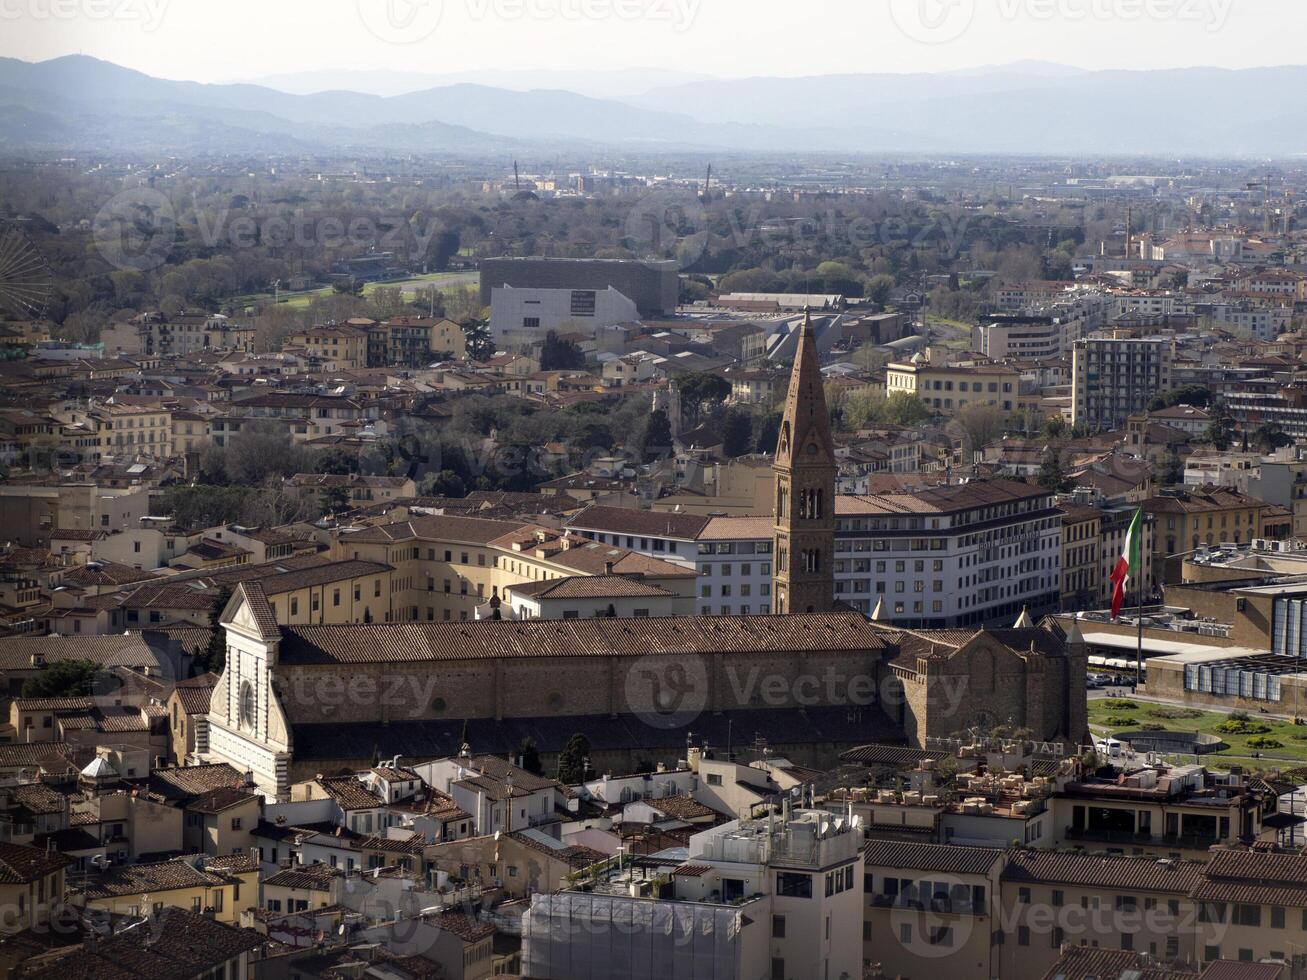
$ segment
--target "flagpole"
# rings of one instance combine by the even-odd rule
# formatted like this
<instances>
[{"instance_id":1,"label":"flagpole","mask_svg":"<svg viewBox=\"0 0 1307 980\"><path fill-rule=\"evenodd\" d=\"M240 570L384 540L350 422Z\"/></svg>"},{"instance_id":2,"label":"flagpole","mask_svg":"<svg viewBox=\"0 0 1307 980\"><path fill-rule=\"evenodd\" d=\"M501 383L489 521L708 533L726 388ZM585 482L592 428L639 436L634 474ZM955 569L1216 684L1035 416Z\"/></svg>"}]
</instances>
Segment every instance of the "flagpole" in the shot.
<instances>
[{"instance_id":1,"label":"flagpole","mask_svg":"<svg viewBox=\"0 0 1307 980\"><path fill-rule=\"evenodd\" d=\"M1136 661L1136 677L1134 687L1134 693L1138 695L1139 687L1142 681L1143 616L1144 601L1143 588L1143 549L1141 540L1139 544L1140 566L1137 585L1137 638ZM1139 529L1141 538L1143 529L1141 520Z\"/></svg>"}]
</instances>

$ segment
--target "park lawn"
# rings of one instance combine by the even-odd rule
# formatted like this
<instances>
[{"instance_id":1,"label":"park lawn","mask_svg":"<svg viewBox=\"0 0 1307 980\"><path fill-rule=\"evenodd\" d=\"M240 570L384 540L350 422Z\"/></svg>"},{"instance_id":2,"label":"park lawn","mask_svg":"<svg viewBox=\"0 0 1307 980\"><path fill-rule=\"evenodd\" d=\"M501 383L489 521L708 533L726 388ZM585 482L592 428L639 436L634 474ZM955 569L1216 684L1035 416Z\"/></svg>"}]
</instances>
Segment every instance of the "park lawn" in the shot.
<instances>
[{"instance_id":1,"label":"park lawn","mask_svg":"<svg viewBox=\"0 0 1307 980\"><path fill-rule=\"evenodd\" d=\"M941 328L941 335L942 345L947 348L955 348L969 351L971 343L971 328L969 324L931 315L927 315L928 326ZM946 336L948 331L956 332L956 336Z\"/></svg>"},{"instance_id":2,"label":"park lawn","mask_svg":"<svg viewBox=\"0 0 1307 980\"><path fill-rule=\"evenodd\" d=\"M1307 726L1299 726L1286 721L1262 717L1254 714L1248 717L1251 722L1266 725L1272 729L1263 737L1275 738L1283 744L1280 748L1256 749L1248 745L1248 739L1257 736L1249 735L1227 734L1218 730L1218 726L1229 720L1229 715L1217 712L1205 712L1194 718L1163 718L1149 713L1178 707L1173 705L1160 705L1145 701L1130 702L1137 706L1131 710L1105 707L1104 702L1118 699L1106 698L1089 701L1088 721L1096 734L1140 731L1145 724L1159 724L1172 731L1194 731L1217 736L1230 747L1212 756L1251 760L1254 752L1260 752L1264 759L1307 760ZM1130 725L1110 725L1106 719L1119 716L1135 718L1135 723Z\"/></svg>"},{"instance_id":3,"label":"park lawn","mask_svg":"<svg viewBox=\"0 0 1307 980\"><path fill-rule=\"evenodd\" d=\"M465 281L470 276L475 277L476 273L464 272L439 272L393 281L367 283L363 290L364 297L376 288L385 287L398 287L408 294L414 294L418 286L453 281L469 288L476 288L476 281ZM314 299L328 297L332 292L332 287L328 286L299 292L282 291L281 296L281 304L293 308L303 308L309 306ZM237 305L248 305L260 301L267 301L273 299L271 291L237 297L234 301Z\"/></svg>"}]
</instances>

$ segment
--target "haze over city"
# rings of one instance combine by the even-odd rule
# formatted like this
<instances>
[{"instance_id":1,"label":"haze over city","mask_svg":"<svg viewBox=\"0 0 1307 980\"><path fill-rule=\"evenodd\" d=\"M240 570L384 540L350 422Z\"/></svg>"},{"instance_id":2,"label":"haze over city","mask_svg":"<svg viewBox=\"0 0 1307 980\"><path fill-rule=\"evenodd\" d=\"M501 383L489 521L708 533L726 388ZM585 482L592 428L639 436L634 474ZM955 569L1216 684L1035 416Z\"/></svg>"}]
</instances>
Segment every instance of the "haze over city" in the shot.
<instances>
[{"instance_id":1,"label":"haze over city","mask_svg":"<svg viewBox=\"0 0 1307 980\"><path fill-rule=\"evenodd\" d=\"M1307 120L1307 5L1287 0L116 0L0 0L0 971L13 980L812 980L1304 980L1307 976Z\"/></svg>"}]
</instances>

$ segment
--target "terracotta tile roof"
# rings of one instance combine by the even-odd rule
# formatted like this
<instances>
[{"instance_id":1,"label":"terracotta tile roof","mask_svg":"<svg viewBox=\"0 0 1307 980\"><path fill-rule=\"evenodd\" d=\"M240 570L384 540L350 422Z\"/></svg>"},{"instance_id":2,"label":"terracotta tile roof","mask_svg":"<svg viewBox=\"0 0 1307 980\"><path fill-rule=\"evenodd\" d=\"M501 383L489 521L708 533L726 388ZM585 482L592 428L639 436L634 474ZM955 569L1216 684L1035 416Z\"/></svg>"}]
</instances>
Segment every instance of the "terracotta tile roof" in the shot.
<instances>
[{"instance_id":1,"label":"terracotta tile roof","mask_svg":"<svg viewBox=\"0 0 1307 980\"><path fill-rule=\"evenodd\" d=\"M340 877L344 873L325 864L309 864L283 869L268 878L264 879L262 883L265 888L269 886L305 890L330 891L333 879Z\"/></svg>"},{"instance_id":2,"label":"terracotta tile roof","mask_svg":"<svg viewBox=\"0 0 1307 980\"><path fill-rule=\"evenodd\" d=\"M451 933L467 943L475 943L495 933L495 927L463 913L453 912L447 912L427 921L445 931Z\"/></svg>"},{"instance_id":3,"label":"terracotta tile roof","mask_svg":"<svg viewBox=\"0 0 1307 980\"><path fill-rule=\"evenodd\" d=\"M1197 980L1198 974L1194 972L1147 967L1137 952L1103 947L1081 946L1069 946L1055 964L1043 975L1042 980L1117 980L1128 976L1135 980Z\"/></svg>"},{"instance_id":4,"label":"terracotta tile roof","mask_svg":"<svg viewBox=\"0 0 1307 980\"><path fill-rule=\"evenodd\" d=\"M10 769L30 767L38 767L52 773L63 772L74 767L71 761L71 748L67 743L52 741L50 742L16 743L0 744L0 769Z\"/></svg>"},{"instance_id":5,"label":"terracotta tile roof","mask_svg":"<svg viewBox=\"0 0 1307 980\"><path fill-rule=\"evenodd\" d=\"M66 807L66 797L42 783L31 783L12 787L9 794L12 803L23 808L33 815L45 815L63 813Z\"/></svg>"},{"instance_id":6,"label":"terracotta tile roof","mask_svg":"<svg viewBox=\"0 0 1307 980\"><path fill-rule=\"evenodd\" d=\"M186 806L187 810L200 813L215 814L256 799L255 794L233 787L221 787L209 791L190 801Z\"/></svg>"},{"instance_id":7,"label":"terracotta tile roof","mask_svg":"<svg viewBox=\"0 0 1307 980\"><path fill-rule=\"evenodd\" d=\"M902 746L871 744L846 751L839 757L842 762L865 765L889 765L914 768L921 762L929 759L936 761L946 757L949 753L925 751Z\"/></svg>"},{"instance_id":8,"label":"terracotta tile roof","mask_svg":"<svg viewBox=\"0 0 1307 980\"><path fill-rule=\"evenodd\" d=\"M335 777L327 777L317 780L318 785L344 810L369 809L381 807L383 802L371 793L354 775Z\"/></svg>"},{"instance_id":9,"label":"terracotta tile roof","mask_svg":"<svg viewBox=\"0 0 1307 980\"><path fill-rule=\"evenodd\" d=\"M675 594L661 588L618 575L598 575L570 577L533 582L507 587L506 591L539 599L632 598L668 598Z\"/></svg>"},{"instance_id":10,"label":"terracotta tile roof","mask_svg":"<svg viewBox=\"0 0 1307 980\"><path fill-rule=\"evenodd\" d=\"M163 667L161 656L150 644L147 636L138 633L101 636L17 636L0 638L0 670L32 670L32 657L42 657L48 664L64 660L88 660L104 666L148 667L157 669Z\"/></svg>"},{"instance_id":11,"label":"terracotta tile roof","mask_svg":"<svg viewBox=\"0 0 1307 980\"><path fill-rule=\"evenodd\" d=\"M174 860L149 864L122 865L88 880L80 886L80 891L88 900L92 900L181 889L218 886L224 882L217 876L200 871L184 861Z\"/></svg>"},{"instance_id":12,"label":"terracotta tile roof","mask_svg":"<svg viewBox=\"0 0 1307 980\"><path fill-rule=\"evenodd\" d=\"M1307 909L1307 855L1250 852L1244 851L1217 851L1212 854L1201 881L1193 891L1195 900L1246 904L1265 904Z\"/></svg>"},{"instance_id":13,"label":"terracotta tile roof","mask_svg":"<svg viewBox=\"0 0 1307 980\"><path fill-rule=\"evenodd\" d=\"M17 698L11 703L21 712L73 710L90 710L93 706L91 699L80 697L65 697L63 698Z\"/></svg>"},{"instance_id":14,"label":"terracotta tile roof","mask_svg":"<svg viewBox=\"0 0 1307 980\"><path fill-rule=\"evenodd\" d=\"M1272 962L1256 962L1221 960L1210 964L1202 975L1202 980L1275 980L1289 975L1289 968L1284 964Z\"/></svg>"},{"instance_id":15,"label":"terracotta tile roof","mask_svg":"<svg viewBox=\"0 0 1307 980\"><path fill-rule=\"evenodd\" d=\"M678 795L642 801L649 806L671 817L690 822L707 818L714 818L718 816L717 811L698 802L687 794Z\"/></svg>"},{"instance_id":16,"label":"terracotta tile roof","mask_svg":"<svg viewBox=\"0 0 1307 980\"><path fill-rule=\"evenodd\" d=\"M376 526L364 530L341 535L341 544L347 546L352 540L366 543L400 541L418 539L433 539L452 542L474 544L486 544L499 537L517 530L522 524L466 517L448 516L425 516L397 523Z\"/></svg>"},{"instance_id":17,"label":"terracotta tile roof","mask_svg":"<svg viewBox=\"0 0 1307 980\"><path fill-rule=\"evenodd\" d=\"M711 519L705 516L596 505L588 508L566 522L568 527L580 529L584 532L594 531L639 537L652 536L693 541Z\"/></svg>"},{"instance_id":18,"label":"terracotta tile roof","mask_svg":"<svg viewBox=\"0 0 1307 980\"><path fill-rule=\"evenodd\" d=\"M1177 862L1163 864L1152 858L1110 857L1071 853L1045 852L1020 852L1013 854L1002 875L1004 881L1058 884L1128 890L1161 891L1187 893L1202 881L1204 865L1194 862Z\"/></svg>"},{"instance_id":19,"label":"terracotta tile roof","mask_svg":"<svg viewBox=\"0 0 1307 980\"><path fill-rule=\"evenodd\" d=\"M219 678L217 674L207 673L198 677L177 682L175 690L183 711L189 715L206 714L209 710L212 692Z\"/></svg>"},{"instance_id":20,"label":"terracotta tile roof","mask_svg":"<svg viewBox=\"0 0 1307 980\"><path fill-rule=\"evenodd\" d=\"M771 539L774 531L774 519L769 516L726 516L712 518L697 537L698 541L734 540L739 539Z\"/></svg>"},{"instance_id":21,"label":"terracotta tile roof","mask_svg":"<svg viewBox=\"0 0 1307 980\"><path fill-rule=\"evenodd\" d=\"M146 571L111 561L98 560L91 565L84 565L68 572L62 578L62 584L83 587L109 585L116 586L158 578L154 572Z\"/></svg>"},{"instance_id":22,"label":"terracotta tile roof","mask_svg":"<svg viewBox=\"0 0 1307 980\"><path fill-rule=\"evenodd\" d=\"M48 851L6 842L0 842L0 884L18 884L34 881L73 863L72 861L56 851Z\"/></svg>"},{"instance_id":23,"label":"terracotta tile roof","mask_svg":"<svg viewBox=\"0 0 1307 980\"><path fill-rule=\"evenodd\" d=\"M222 968L226 962L265 944L265 937L252 930L227 925L188 910L168 906L146 925L97 940L94 946L80 948L27 975L28 980L138 980L144 976L154 980L186 980Z\"/></svg>"},{"instance_id":24,"label":"terracotta tile roof","mask_svg":"<svg viewBox=\"0 0 1307 980\"><path fill-rule=\"evenodd\" d=\"M961 874L986 875L997 861L1001 859L1004 853L1001 849L919 843L885 839L872 839L865 843L862 850L865 865L879 867L900 868Z\"/></svg>"},{"instance_id":25,"label":"terracotta tile roof","mask_svg":"<svg viewBox=\"0 0 1307 980\"><path fill-rule=\"evenodd\" d=\"M345 560L287 572L262 578L258 581L265 595L270 596L349 579L393 571L393 566L382 563L360 560Z\"/></svg>"},{"instance_id":26,"label":"terracotta tile roof","mask_svg":"<svg viewBox=\"0 0 1307 980\"><path fill-rule=\"evenodd\" d=\"M778 651L842 650L859 651L888 648L895 634L877 628L856 615L832 613L773 617L688 617L517 622L416 623L285 627L279 655L282 664L372 663L512 657L609 656L643 656L654 650L675 654L750 654Z\"/></svg>"},{"instance_id":27,"label":"terracotta tile roof","mask_svg":"<svg viewBox=\"0 0 1307 980\"><path fill-rule=\"evenodd\" d=\"M209 791L223 787L239 787L245 785L245 775L227 763L214 763L194 766L151 769L148 784L150 790L168 799L181 800L197 797Z\"/></svg>"},{"instance_id":28,"label":"terracotta tile roof","mask_svg":"<svg viewBox=\"0 0 1307 980\"><path fill-rule=\"evenodd\" d=\"M244 852L237 854L218 856L206 859L205 868L206 872L233 875L259 872L261 868L257 853Z\"/></svg>"}]
</instances>

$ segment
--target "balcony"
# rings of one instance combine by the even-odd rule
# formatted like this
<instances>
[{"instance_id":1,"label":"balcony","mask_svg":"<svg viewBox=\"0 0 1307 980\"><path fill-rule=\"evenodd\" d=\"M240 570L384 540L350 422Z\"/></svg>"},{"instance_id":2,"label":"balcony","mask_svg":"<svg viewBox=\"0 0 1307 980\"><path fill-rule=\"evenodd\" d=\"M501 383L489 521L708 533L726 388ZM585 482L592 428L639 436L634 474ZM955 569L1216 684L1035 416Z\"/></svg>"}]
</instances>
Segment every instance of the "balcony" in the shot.
<instances>
[{"instance_id":1,"label":"balcony","mask_svg":"<svg viewBox=\"0 0 1307 980\"><path fill-rule=\"evenodd\" d=\"M971 915L985 915L988 911L987 902L976 903L969 899L958 900L945 896L936 896L927 903L917 898L900 895L876 894L869 897L869 905L876 908L919 911L929 911L936 914Z\"/></svg>"},{"instance_id":2,"label":"balcony","mask_svg":"<svg viewBox=\"0 0 1307 980\"><path fill-rule=\"evenodd\" d=\"M1220 842L1215 836L1194 834L1154 836L1150 833L1127 832L1097 829L1079 829L1067 827L1064 835L1067 841L1073 841L1138 846L1167 847L1177 849L1206 849Z\"/></svg>"}]
</instances>

